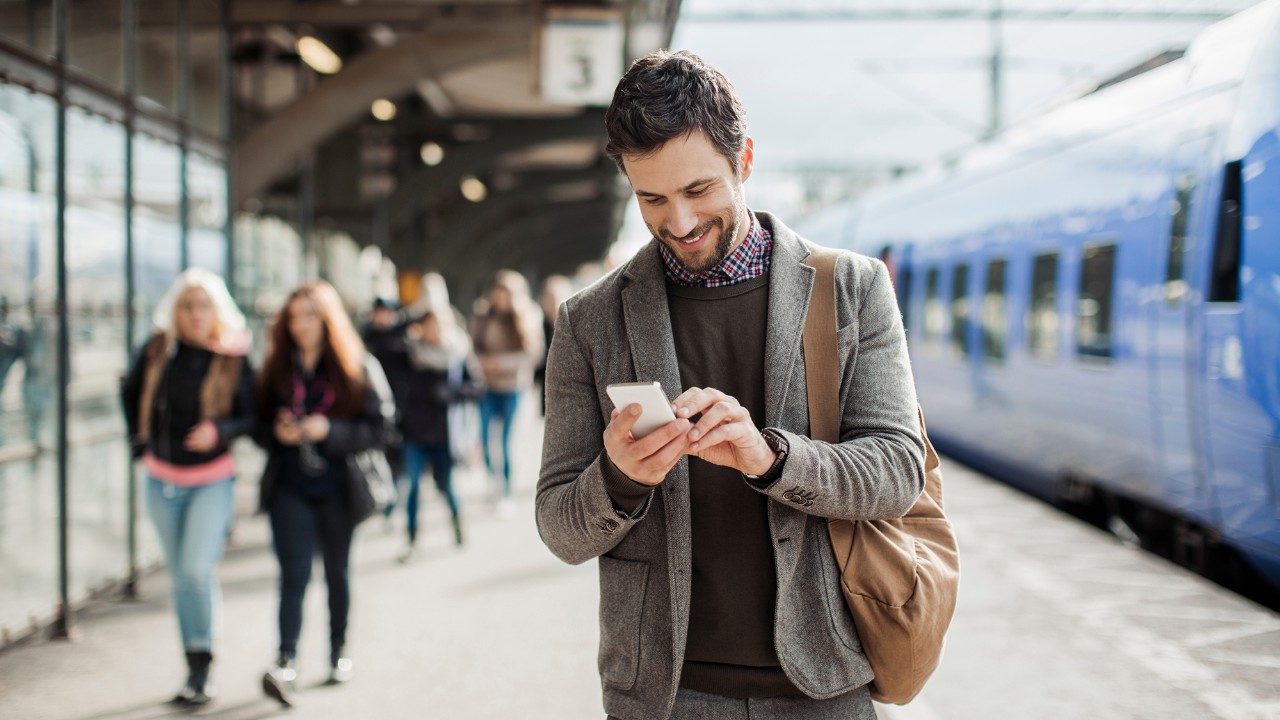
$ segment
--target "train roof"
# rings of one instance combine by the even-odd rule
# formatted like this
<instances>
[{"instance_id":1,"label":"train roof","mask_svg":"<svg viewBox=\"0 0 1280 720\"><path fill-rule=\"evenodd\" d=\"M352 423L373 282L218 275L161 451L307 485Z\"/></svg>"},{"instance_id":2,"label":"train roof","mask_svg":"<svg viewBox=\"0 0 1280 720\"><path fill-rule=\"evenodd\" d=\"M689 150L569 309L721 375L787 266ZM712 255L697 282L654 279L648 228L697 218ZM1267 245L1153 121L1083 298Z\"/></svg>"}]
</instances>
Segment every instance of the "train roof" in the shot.
<instances>
[{"instance_id":1,"label":"train roof","mask_svg":"<svg viewBox=\"0 0 1280 720\"><path fill-rule=\"evenodd\" d=\"M1280 116L1280 0L1268 0L1203 29L1182 55L1173 50L1164 52L1166 62L1154 63L1144 72L1131 74L1118 81L1095 82L1070 100L1049 107L1040 114L1008 130L992 142L976 146L958 159L933 166L903 181L871 191L857 205L873 216L919 205L924 194L934 197L951 187L995 173L1007 167L1060 151L1074 144L1159 111L1161 107L1206 90L1249 83L1249 102L1256 105L1253 122L1236 121L1231 136L1237 140L1231 149L1241 155L1248 147L1239 148L1245 136L1256 140L1258 126Z\"/></svg>"}]
</instances>

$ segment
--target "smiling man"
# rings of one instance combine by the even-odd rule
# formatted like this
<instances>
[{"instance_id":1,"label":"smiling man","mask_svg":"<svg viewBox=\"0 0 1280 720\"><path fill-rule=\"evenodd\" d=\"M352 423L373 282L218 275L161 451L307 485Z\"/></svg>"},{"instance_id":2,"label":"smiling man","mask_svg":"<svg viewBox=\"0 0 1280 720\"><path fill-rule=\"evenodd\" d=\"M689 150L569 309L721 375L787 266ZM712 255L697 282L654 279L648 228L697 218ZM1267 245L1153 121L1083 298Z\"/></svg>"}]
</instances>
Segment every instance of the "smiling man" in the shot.
<instances>
[{"instance_id":1,"label":"smiling man","mask_svg":"<svg viewBox=\"0 0 1280 720\"><path fill-rule=\"evenodd\" d=\"M662 51L636 61L619 83L606 117L609 153L630 182L653 241L614 273L561 305L548 360L546 434L536 505L539 531L553 553L570 563L600 558L600 661L605 708L611 717L630 720L662 718L833 718L871 720L875 715L866 686L873 676L837 584L838 572L826 530L826 517L853 520L901 517L923 488L923 450L904 335L888 273L881 262L846 252L837 265L836 295L843 394L840 444L809 440L801 338L814 272L804 263L809 246L774 216L749 210L743 189L755 161L741 101L726 77L691 53ZM641 406L611 407L605 389L610 383L659 381L671 400L676 419L640 439L632 434Z\"/></svg>"}]
</instances>

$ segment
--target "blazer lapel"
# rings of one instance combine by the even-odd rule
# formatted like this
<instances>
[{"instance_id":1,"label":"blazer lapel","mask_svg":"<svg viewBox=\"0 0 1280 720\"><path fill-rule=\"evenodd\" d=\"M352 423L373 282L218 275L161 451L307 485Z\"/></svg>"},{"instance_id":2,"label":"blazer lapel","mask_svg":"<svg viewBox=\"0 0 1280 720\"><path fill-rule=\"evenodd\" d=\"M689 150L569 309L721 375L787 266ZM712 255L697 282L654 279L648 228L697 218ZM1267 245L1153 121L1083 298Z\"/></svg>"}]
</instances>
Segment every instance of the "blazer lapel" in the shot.
<instances>
[{"instance_id":1,"label":"blazer lapel","mask_svg":"<svg viewBox=\"0 0 1280 720\"><path fill-rule=\"evenodd\" d=\"M758 211L756 215L773 236L774 249L770 264L770 273L767 330L765 353L765 387L766 409L765 426L795 428L786 426L786 422L796 420L785 416L786 404L801 356L801 340L816 271L802 262L810 252L797 235L770 214ZM804 394L804 376L801 372L797 385L798 391Z\"/></svg>"},{"instance_id":2,"label":"blazer lapel","mask_svg":"<svg viewBox=\"0 0 1280 720\"><path fill-rule=\"evenodd\" d=\"M683 393L670 318L662 260L655 242L651 241L629 263L625 272L627 279L621 290L626 336L638 381L659 381L670 400ZM683 628L687 625L690 591L692 537L687 460L681 460L657 492L665 511L669 568L682 570L672 575L670 589L674 627ZM683 631L673 634L673 657L683 657L685 637Z\"/></svg>"}]
</instances>

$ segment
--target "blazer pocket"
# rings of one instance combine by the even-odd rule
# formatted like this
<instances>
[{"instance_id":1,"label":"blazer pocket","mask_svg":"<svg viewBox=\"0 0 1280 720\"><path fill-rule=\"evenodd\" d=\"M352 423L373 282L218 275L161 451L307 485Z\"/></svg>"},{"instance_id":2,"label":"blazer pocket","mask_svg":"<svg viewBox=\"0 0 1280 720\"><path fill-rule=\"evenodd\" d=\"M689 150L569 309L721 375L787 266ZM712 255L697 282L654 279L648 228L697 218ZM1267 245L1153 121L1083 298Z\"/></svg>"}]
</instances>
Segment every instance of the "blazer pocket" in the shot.
<instances>
[{"instance_id":1,"label":"blazer pocket","mask_svg":"<svg viewBox=\"0 0 1280 720\"><path fill-rule=\"evenodd\" d=\"M845 646L857 653L863 653L862 645L853 622L852 615L841 586L842 580L838 563L835 558L827 532L825 521L820 521L822 536L819 541L822 551L819 555L818 560L822 576L821 586L824 594L833 631Z\"/></svg>"},{"instance_id":2,"label":"blazer pocket","mask_svg":"<svg viewBox=\"0 0 1280 720\"><path fill-rule=\"evenodd\" d=\"M621 690L630 690L636 682L639 666L642 613L646 594L649 570L649 562L623 560L603 555L599 557L600 593L600 647L598 663L603 683Z\"/></svg>"}]
</instances>

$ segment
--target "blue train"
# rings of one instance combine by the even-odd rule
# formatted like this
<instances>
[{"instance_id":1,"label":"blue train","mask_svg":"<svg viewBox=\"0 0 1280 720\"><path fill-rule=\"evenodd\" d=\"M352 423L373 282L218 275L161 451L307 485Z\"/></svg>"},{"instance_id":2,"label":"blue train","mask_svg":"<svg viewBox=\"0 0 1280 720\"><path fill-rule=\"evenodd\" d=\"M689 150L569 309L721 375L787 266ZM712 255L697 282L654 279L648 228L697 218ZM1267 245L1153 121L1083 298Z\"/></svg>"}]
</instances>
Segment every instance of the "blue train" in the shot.
<instances>
[{"instance_id":1,"label":"blue train","mask_svg":"<svg viewBox=\"0 0 1280 720\"><path fill-rule=\"evenodd\" d=\"M1225 558L1242 557L1272 583L1280 587L1280 0L1271 0L1205 29L1185 51L1056 107L970 155L947 170L881 190L852 206L834 209L801 229L816 242L879 256L892 268L932 439L945 452L1049 500L1086 506L1212 576Z\"/></svg>"}]
</instances>

